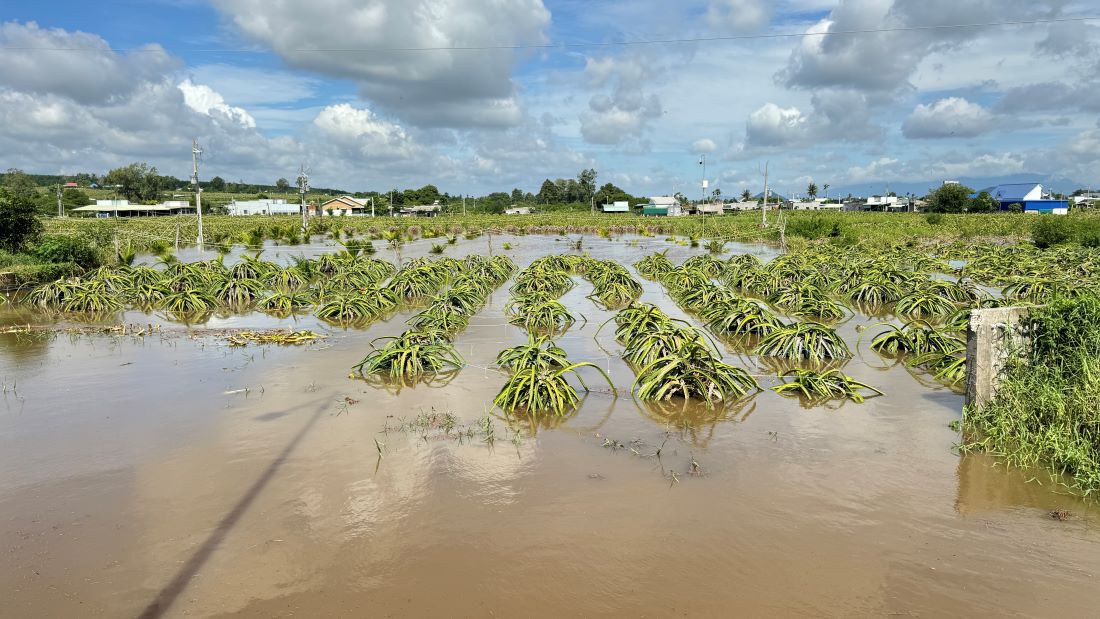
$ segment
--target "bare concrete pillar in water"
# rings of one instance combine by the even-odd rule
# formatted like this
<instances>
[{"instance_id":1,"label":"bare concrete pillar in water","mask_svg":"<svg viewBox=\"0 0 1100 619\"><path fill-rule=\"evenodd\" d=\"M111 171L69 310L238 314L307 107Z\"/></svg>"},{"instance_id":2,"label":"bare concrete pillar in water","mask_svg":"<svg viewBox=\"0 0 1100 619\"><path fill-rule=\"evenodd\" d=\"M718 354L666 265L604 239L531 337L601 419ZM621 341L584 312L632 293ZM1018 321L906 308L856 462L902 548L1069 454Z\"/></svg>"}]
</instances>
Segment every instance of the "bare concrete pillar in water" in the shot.
<instances>
[{"instance_id":1,"label":"bare concrete pillar in water","mask_svg":"<svg viewBox=\"0 0 1100 619\"><path fill-rule=\"evenodd\" d=\"M1028 315L1028 307L1003 307L972 310L967 338L967 376L966 405L977 407L983 406L995 396L1003 370L1012 352L1025 350L1030 342L1024 320Z\"/></svg>"}]
</instances>

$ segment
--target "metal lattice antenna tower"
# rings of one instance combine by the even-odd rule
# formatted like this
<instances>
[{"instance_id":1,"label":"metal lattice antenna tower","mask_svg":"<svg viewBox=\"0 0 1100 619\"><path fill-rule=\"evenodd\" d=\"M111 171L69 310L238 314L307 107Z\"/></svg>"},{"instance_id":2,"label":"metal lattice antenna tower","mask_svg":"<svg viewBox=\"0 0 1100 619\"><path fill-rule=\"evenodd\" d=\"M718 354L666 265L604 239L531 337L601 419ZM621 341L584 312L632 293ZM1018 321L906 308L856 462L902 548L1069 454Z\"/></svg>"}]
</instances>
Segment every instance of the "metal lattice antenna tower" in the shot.
<instances>
[{"instance_id":1,"label":"metal lattice antenna tower","mask_svg":"<svg viewBox=\"0 0 1100 619\"><path fill-rule=\"evenodd\" d=\"M193 139L192 149L193 161L193 172L191 180L194 190L197 218L197 243L200 251L202 251L204 243L202 212L201 197L202 189L199 183L198 174L198 169L203 151L201 147L197 144L197 139Z\"/></svg>"}]
</instances>

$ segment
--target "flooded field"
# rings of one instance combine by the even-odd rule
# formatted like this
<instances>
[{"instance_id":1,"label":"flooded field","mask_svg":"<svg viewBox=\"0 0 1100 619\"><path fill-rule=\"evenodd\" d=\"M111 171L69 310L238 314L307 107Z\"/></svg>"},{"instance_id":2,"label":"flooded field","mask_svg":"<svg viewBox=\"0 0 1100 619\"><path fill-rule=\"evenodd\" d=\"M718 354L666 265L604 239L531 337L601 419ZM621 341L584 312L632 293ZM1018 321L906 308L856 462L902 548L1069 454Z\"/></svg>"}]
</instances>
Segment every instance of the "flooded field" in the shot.
<instances>
[{"instance_id":1,"label":"flooded field","mask_svg":"<svg viewBox=\"0 0 1100 619\"><path fill-rule=\"evenodd\" d=\"M989 456L956 453L962 396L930 377L873 353L859 334L883 317L856 316L837 327L855 354L842 371L886 392L865 402L810 406L767 390L731 407L644 405L629 394L635 377L606 323L614 314L586 298L592 286L580 279L561 299L579 319L557 342L573 361L591 361L610 374L620 397L595 381L576 414L536 422L508 418L490 404L508 376L493 367L497 353L528 338L505 314L509 283L498 289L454 342L468 367L431 383L396 390L348 376L376 337L399 334L414 308L360 330L334 328L309 315L280 319L261 314L219 317L189 328L154 315L126 311L119 322L160 326L148 335L5 334L0 339L0 617L579 616L1094 616L1100 600L1100 509L1061 490L1041 471L1007 470ZM542 236L485 236L448 246L445 256L505 253L522 269L540 256L571 251L568 240ZM676 264L704 250L651 238L584 238L583 252L627 266L660 249ZM229 346L206 329L304 327L329 336L305 347ZM775 368L730 348L724 360L750 371L765 388L777 384ZM657 283L642 278L642 300L698 325ZM6 325L45 320L40 314L7 306ZM271 261L322 251L277 246L263 255ZM775 258L774 247L729 244L726 251ZM430 241L405 245L401 259L426 255Z\"/></svg>"}]
</instances>

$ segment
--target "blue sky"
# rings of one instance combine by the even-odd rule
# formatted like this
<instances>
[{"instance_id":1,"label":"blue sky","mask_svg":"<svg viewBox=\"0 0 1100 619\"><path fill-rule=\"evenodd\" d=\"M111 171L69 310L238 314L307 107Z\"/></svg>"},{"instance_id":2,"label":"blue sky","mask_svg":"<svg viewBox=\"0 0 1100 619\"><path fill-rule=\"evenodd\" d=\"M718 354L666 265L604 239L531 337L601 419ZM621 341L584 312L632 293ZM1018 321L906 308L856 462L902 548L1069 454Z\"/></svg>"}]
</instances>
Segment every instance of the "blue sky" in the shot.
<instances>
[{"instance_id":1,"label":"blue sky","mask_svg":"<svg viewBox=\"0 0 1100 619\"><path fill-rule=\"evenodd\" d=\"M1100 21L1062 21L1100 14L1089 2L1069 0L636 0L632 2L555 0L156 0L100 2L43 1L20 3L0 13L0 140L9 166L52 174L105 169L137 160L153 163L165 173L186 177L190 139L196 136L207 150L203 174L263 183L292 176L301 162L311 167L317 184L359 190L434 184L451 193L481 193L518 187L534 191L545 177L572 176L587 166L636 195L701 194L699 156L706 154L708 181L727 195L761 188L760 170L767 161L777 190L798 195L810 180L842 191L933 186L946 178L1058 177L1083 185L1100 184L1100 102L1087 85L1100 69ZM501 47L725 36L761 38L672 44L525 49L392 51L410 47ZM1023 20L1045 22L1025 25L958 29L925 27ZM837 31L887 29L894 31L836 35Z\"/></svg>"}]
</instances>

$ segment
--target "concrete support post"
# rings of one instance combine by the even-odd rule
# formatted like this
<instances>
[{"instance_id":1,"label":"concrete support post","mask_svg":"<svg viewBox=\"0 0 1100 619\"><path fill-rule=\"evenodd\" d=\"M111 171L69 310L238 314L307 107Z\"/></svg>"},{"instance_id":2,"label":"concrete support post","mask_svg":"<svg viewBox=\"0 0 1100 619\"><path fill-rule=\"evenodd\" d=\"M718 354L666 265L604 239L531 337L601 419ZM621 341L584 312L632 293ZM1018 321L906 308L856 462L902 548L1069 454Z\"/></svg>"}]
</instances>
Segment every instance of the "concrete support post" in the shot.
<instances>
[{"instance_id":1,"label":"concrete support post","mask_svg":"<svg viewBox=\"0 0 1100 619\"><path fill-rule=\"evenodd\" d=\"M1001 376L1012 354L1016 352L1025 352L1031 341L1025 325L1029 307L1006 307L973 310L971 314L967 338L967 376L966 405L980 408L995 397Z\"/></svg>"}]
</instances>

